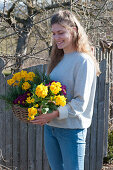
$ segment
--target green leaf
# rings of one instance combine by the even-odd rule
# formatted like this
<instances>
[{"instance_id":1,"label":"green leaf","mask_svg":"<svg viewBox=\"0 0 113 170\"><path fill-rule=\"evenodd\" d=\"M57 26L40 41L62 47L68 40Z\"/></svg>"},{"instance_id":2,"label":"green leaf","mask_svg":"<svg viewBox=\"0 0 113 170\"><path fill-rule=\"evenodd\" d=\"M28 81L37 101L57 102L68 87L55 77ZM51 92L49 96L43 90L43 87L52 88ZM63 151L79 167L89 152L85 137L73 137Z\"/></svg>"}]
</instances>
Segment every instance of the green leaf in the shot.
<instances>
[{"instance_id":1,"label":"green leaf","mask_svg":"<svg viewBox=\"0 0 113 170\"><path fill-rule=\"evenodd\" d=\"M53 112L54 110L53 109L49 109L48 112L48 114Z\"/></svg>"},{"instance_id":2,"label":"green leaf","mask_svg":"<svg viewBox=\"0 0 113 170\"><path fill-rule=\"evenodd\" d=\"M39 116L38 112L35 116L35 117Z\"/></svg>"},{"instance_id":3,"label":"green leaf","mask_svg":"<svg viewBox=\"0 0 113 170\"><path fill-rule=\"evenodd\" d=\"M45 100L43 102L42 100L42 105L45 105L49 102Z\"/></svg>"},{"instance_id":4,"label":"green leaf","mask_svg":"<svg viewBox=\"0 0 113 170\"><path fill-rule=\"evenodd\" d=\"M41 110L43 114L46 114L48 112L49 108L42 108Z\"/></svg>"}]
</instances>

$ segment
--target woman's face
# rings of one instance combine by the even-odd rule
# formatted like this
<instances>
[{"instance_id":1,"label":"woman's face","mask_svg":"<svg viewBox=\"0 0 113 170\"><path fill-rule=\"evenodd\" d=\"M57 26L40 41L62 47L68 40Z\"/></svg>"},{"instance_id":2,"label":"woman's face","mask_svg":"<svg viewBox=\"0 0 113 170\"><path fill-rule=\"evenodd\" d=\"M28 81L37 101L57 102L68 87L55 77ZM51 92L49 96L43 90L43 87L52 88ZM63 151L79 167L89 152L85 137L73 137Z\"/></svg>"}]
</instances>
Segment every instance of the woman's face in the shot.
<instances>
[{"instance_id":1,"label":"woman's face","mask_svg":"<svg viewBox=\"0 0 113 170\"><path fill-rule=\"evenodd\" d=\"M75 47L73 47L73 40L72 31L67 29L61 25L59 24L53 24L52 27L53 39L55 42L58 48L59 49L63 49L64 51L64 53L69 53L75 51Z\"/></svg>"}]
</instances>

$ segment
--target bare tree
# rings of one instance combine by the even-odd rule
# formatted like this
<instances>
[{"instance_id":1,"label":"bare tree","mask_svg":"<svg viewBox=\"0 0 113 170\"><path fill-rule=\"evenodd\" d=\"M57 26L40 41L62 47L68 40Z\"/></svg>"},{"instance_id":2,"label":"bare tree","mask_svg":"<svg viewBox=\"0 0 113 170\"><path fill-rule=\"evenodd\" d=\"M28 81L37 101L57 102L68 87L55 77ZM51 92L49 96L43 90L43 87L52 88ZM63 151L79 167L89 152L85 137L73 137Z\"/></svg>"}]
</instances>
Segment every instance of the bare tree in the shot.
<instances>
[{"instance_id":1,"label":"bare tree","mask_svg":"<svg viewBox=\"0 0 113 170\"><path fill-rule=\"evenodd\" d=\"M49 4L48 2L44 1L43 0L40 4L38 1L34 0L28 0L24 1L24 0L22 1L12 1L10 8L7 10L3 10L3 12L0 12L0 16L2 20L2 22L6 22L8 24L5 28L5 29L9 29L8 26L13 30L13 34L17 36L17 42L15 54L14 56L16 57L16 65L15 69L19 69L22 64L22 57L25 56L26 56L28 45L29 36L30 36L33 29L33 27L36 31L35 34L37 33L38 36L45 41L45 42L48 48L49 47L49 43L46 39L47 37L47 33L45 36L45 31L40 25L40 23L45 20L46 22L42 24L47 28L47 20L49 18L47 12L52 9L55 8L61 7L62 6L66 6L70 5L70 2L65 2L53 4ZM9 35L1 37L2 40L7 37L13 35L11 34L9 34ZM31 53L32 49L29 53ZM38 23L39 25L37 25Z\"/></svg>"},{"instance_id":2,"label":"bare tree","mask_svg":"<svg viewBox=\"0 0 113 170\"><path fill-rule=\"evenodd\" d=\"M10 55L7 55L4 51L4 55L2 55L6 61L6 65L11 60L15 60L16 65L12 69L19 69L24 62L29 58L39 58L36 56L44 51L49 52L51 44L51 34L49 26L49 20L54 11L61 9L69 9L73 11L84 26L90 38L94 45L99 46L100 39L110 39L113 31L113 20L112 13L113 5L113 1L109 0L102 1L93 1L67 0L62 1L60 0L53 1L47 0L22 0L20 1L16 0L12 0L9 7L6 6L6 1L4 0L4 7L0 13L1 22L0 31L1 35L0 36L0 44L2 48L4 40L7 40L9 45L14 47L13 54L10 51ZM47 57L40 57L40 59L47 60ZM48 56L47 52L45 56Z\"/></svg>"}]
</instances>

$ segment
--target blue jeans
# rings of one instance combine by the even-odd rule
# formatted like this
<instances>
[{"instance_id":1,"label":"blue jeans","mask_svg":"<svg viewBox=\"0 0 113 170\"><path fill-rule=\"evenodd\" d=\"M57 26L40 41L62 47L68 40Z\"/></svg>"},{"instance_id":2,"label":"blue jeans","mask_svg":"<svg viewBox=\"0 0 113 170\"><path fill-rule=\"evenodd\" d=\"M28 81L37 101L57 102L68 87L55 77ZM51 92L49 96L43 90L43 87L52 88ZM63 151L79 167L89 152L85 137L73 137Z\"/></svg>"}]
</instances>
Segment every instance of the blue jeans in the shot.
<instances>
[{"instance_id":1,"label":"blue jeans","mask_svg":"<svg viewBox=\"0 0 113 170\"><path fill-rule=\"evenodd\" d=\"M84 165L85 147L86 143L85 141L86 139L87 129L70 129L58 128L46 125L44 127L44 139L45 149L50 166L52 170L84 170Z\"/></svg>"}]
</instances>

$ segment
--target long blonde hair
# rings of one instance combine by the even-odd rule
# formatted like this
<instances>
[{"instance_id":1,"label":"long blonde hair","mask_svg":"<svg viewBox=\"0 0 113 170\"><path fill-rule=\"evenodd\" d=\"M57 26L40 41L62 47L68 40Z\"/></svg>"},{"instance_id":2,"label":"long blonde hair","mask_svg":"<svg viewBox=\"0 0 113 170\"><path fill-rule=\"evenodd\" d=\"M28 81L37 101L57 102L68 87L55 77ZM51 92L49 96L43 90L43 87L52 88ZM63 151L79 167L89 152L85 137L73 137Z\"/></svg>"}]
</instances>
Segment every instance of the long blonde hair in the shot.
<instances>
[{"instance_id":1,"label":"long blonde hair","mask_svg":"<svg viewBox=\"0 0 113 170\"><path fill-rule=\"evenodd\" d=\"M54 14L51 19L51 27L54 24L59 24L68 29L73 29L71 28L76 27L76 31L73 32L73 42L75 45L77 53L78 52L85 53L89 55L93 60L95 64L97 76L100 74L100 71L98 62L97 62L95 57L94 57L90 43L88 39L88 37L85 32L83 28L73 13L67 10L60 10L60 11ZM58 48L55 42L53 41L52 49L51 51L50 58L51 58L50 62L48 66L48 74L52 73L51 72L58 63L60 62L64 55L64 53L63 49L58 49Z\"/></svg>"}]
</instances>

